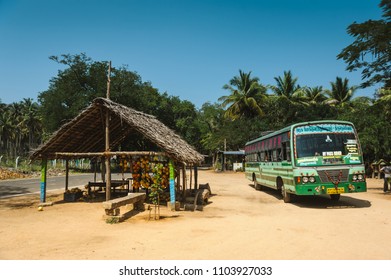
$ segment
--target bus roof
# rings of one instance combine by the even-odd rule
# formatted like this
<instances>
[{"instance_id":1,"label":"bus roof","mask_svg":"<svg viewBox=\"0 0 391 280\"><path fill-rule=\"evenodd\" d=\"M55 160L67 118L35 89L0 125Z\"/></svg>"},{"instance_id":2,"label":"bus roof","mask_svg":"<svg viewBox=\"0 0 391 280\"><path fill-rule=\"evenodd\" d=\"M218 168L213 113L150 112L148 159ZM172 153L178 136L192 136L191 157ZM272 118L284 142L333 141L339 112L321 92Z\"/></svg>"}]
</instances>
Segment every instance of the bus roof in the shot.
<instances>
[{"instance_id":1,"label":"bus roof","mask_svg":"<svg viewBox=\"0 0 391 280\"><path fill-rule=\"evenodd\" d=\"M291 131L294 127L312 124L329 123L333 123L348 124L352 125L354 124L348 121L334 120L318 120L320 121L316 121L302 122L293 124L281 129L268 134L249 141L245 144L248 145L249 145L257 142L261 140L267 139L283 133Z\"/></svg>"}]
</instances>

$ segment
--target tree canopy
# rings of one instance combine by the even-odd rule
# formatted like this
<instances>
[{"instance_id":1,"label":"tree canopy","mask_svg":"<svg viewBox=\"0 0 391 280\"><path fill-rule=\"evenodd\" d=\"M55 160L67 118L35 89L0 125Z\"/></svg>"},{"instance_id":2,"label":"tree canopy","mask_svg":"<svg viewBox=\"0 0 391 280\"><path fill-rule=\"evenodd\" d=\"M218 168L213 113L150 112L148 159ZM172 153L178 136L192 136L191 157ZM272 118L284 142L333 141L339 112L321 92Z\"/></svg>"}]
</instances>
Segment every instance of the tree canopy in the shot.
<instances>
[{"instance_id":1,"label":"tree canopy","mask_svg":"<svg viewBox=\"0 0 391 280\"><path fill-rule=\"evenodd\" d=\"M355 22L348 26L347 30L348 34L354 37L354 42L343 49L337 56L338 59L343 59L347 64L347 70L352 71L361 70L363 82L361 85L367 87L381 82L386 87L391 87L391 0L382 0L379 5L383 10L382 19L378 20L369 20L362 23L357 23Z\"/></svg>"},{"instance_id":2,"label":"tree canopy","mask_svg":"<svg viewBox=\"0 0 391 280\"><path fill-rule=\"evenodd\" d=\"M373 98L354 96L358 85L350 85L348 78L336 77L334 81L330 81L330 87L298 85L299 78L294 76L291 70L284 71L283 75L274 77L274 84L264 85L251 71L245 72L241 70L222 86L228 93L215 103L206 103L198 110L194 104L166 92L162 93L152 86L152 82L145 82L137 72L130 71L127 66L113 67L111 71L111 99L115 102L155 116L163 123L175 131L202 154L211 154L225 147L230 150L243 149L246 142L260 136L263 131L276 130L294 123L314 120L335 119L352 121L356 126L367 163L383 158L387 160L391 160L391 143L389 137L391 130L391 65L390 61L391 17L391 1L382 0L379 5L383 12L382 20L369 20L363 23L354 23L348 26L348 33L354 37L355 41L344 49L337 57L346 61L348 71L361 70L363 79L361 86L367 86L383 82L383 87L374 92ZM97 97L105 97L107 88L107 61L93 61L85 54L50 56L51 61L61 64L62 68L49 82L48 89L38 94L38 102L28 99L6 105L0 101L0 154L9 157L25 155L33 148L45 140L45 135L51 134L63 124L73 118ZM148 143L140 139L128 139L128 148L140 146L148 148Z\"/></svg>"}]
</instances>

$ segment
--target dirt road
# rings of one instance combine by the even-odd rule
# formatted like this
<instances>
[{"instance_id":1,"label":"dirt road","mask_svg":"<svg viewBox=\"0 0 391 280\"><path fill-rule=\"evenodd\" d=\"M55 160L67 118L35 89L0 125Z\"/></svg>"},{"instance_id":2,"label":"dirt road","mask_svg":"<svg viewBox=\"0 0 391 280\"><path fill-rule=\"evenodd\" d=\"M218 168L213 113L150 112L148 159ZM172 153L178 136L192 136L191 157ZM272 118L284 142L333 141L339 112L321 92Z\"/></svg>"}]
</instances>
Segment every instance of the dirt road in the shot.
<instances>
[{"instance_id":1,"label":"dirt road","mask_svg":"<svg viewBox=\"0 0 391 280\"><path fill-rule=\"evenodd\" d=\"M39 196L28 196L0 200L0 260L26 260L35 259L46 260L123 259L146 260L215 260L260 260L264 259L273 260L370 260L391 259L391 193L382 193L382 180L368 179L368 193L342 195L338 203L322 197L305 197L292 204L285 204L278 193L274 191L255 191L241 173L216 173L212 171L199 171L199 183L210 183L213 195L203 211L182 211L172 212L162 206L161 213L162 219L156 221L148 219L149 211L142 212L119 224L106 224L102 218L104 212L101 203L89 203L85 202L63 203L61 194L50 194L47 199L56 202L53 206L45 207L43 211L37 211Z\"/></svg>"}]
</instances>

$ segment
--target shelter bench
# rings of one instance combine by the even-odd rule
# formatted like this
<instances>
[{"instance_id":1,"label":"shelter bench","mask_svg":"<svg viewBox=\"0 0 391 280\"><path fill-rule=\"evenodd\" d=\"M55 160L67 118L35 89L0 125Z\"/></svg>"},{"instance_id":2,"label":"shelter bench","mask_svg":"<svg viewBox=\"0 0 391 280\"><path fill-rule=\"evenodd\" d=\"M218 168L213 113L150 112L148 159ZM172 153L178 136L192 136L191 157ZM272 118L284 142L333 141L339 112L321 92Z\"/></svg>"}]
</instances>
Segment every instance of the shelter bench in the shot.
<instances>
[{"instance_id":1,"label":"shelter bench","mask_svg":"<svg viewBox=\"0 0 391 280\"><path fill-rule=\"evenodd\" d=\"M128 193L128 195L123 197L116 198L108 201L103 202L102 206L105 210L105 216L106 222L114 223L121 222L126 219L132 216L132 210L144 211L144 202L146 197L146 193ZM120 207L121 207L133 204L133 208L128 210L123 214L120 213Z\"/></svg>"},{"instance_id":2,"label":"shelter bench","mask_svg":"<svg viewBox=\"0 0 391 280\"><path fill-rule=\"evenodd\" d=\"M115 189L118 187L125 187L127 192L129 192L130 186L130 180L128 179L126 180L111 180L111 188L115 193ZM88 182L87 191L87 192L90 197L91 193L91 189L94 188L98 187L101 188L106 188L106 182Z\"/></svg>"}]
</instances>

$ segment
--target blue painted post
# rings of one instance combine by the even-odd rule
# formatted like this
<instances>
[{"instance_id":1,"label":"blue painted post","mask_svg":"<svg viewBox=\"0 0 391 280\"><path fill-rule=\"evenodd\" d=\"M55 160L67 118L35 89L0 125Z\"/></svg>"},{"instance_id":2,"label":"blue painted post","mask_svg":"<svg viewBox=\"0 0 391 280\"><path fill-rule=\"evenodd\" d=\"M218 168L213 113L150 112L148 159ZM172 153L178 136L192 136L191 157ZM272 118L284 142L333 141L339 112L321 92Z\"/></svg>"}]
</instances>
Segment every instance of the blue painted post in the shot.
<instances>
[{"instance_id":1,"label":"blue painted post","mask_svg":"<svg viewBox=\"0 0 391 280\"><path fill-rule=\"evenodd\" d=\"M40 202L42 203L46 202L46 190L47 172L47 159L42 159L41 168L41 174L40 191Z\"/></svg>"},{"instance_id":2,"label":"blue painted post","mask_svg":"<svg viewBox=\"0 0 391 280\"><path fill-rule=\"evenodd\" d=\"M175 199L176 201L175 194L175 181L174 164L171 158L169 161L169 177L170 195L170 202L171 210L174 211L175 209Z\"/></svg>"}]
</instances>

